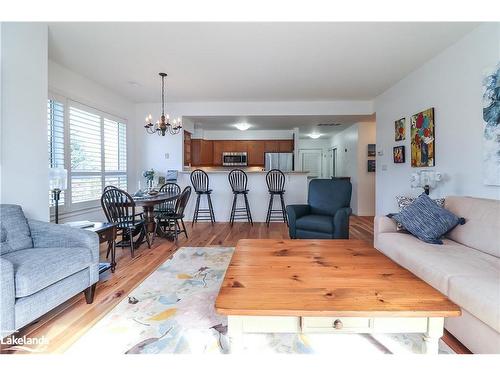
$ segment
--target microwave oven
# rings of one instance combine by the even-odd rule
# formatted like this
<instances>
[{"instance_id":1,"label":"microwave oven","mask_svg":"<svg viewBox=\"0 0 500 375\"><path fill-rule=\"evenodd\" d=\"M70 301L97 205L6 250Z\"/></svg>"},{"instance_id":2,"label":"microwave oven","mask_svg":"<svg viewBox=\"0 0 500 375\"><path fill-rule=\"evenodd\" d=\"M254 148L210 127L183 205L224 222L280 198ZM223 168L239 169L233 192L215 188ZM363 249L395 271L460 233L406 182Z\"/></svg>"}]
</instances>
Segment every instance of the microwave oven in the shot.
<instances>
[{"instance_id":1,"label":"microwave oven","mask_svg":"<svg viewBox=\"0 0 500 375\"><path fill-rule=\"evenodd\" d=\"M247 166L247 152L223 152L222 157L222 165L225 166Z\"/></svg>"}]
</instances>

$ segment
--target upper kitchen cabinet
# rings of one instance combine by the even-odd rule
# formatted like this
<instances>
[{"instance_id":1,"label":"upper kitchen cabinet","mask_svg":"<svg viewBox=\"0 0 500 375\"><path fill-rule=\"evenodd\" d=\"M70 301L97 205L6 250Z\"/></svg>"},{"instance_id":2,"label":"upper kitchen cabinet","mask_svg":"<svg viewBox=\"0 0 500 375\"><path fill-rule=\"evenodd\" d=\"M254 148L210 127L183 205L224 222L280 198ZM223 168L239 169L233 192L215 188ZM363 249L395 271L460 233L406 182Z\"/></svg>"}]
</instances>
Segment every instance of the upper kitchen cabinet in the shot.
<instances>
[{"instance_id":1,"label":"upper kitchen cabinet","mask_svg":"<svg viewBox=\"0 0 500 375\"><path fill-rule=\"evenodd\" d=\"M265 140L267 141L263 141L265 145L265 152L279 152L279 141L277 140Z\"/></svg>"},{"instance_id":2,"label":"upper kitchen cabinet","mask_svg":"<svg viewBox=\"0 0 500 375\"><path fill-rule=\"evenodd\" d=\"M264 160L265 146L265 141L247 141L247 148L248 164L251 166L263 166L265 162Z\"/></svg>"},{"instance_id":3,"label":"upper kitchen cabinet","mask_svg":"<svg viewBox=\"0 0 500 375\"><path fill-rule=\"evenodd\" d=\"M215 140L217 141L213 141L213 165L216 166L221 166L222 164L222 154L224 151L224 146L223 141L219 141Z\"/></svg>"},{"instance_id":4,"label":"upper kitchen cabinet","mask_svg":"<svg viewBox=\"0 0 500 375\"><path fill-rule=\"evenodd\" d=\"M197 139L191 139L191 155L192 165L197 166L209 166L213 164L213 141L209 140Z\"/></svg>"},{"instance_id":5,"label":"upper kitchen cabinet","mask_svg":"<svg viewBox=\"0 0 500 375\"><path fill-rule=\"evenodd\" d=\"M279 143L278 148L279 148L279 152L293 152L294 150L294 141L292 140L279 140L278 143Z\"/></svg>"}]
</instances>

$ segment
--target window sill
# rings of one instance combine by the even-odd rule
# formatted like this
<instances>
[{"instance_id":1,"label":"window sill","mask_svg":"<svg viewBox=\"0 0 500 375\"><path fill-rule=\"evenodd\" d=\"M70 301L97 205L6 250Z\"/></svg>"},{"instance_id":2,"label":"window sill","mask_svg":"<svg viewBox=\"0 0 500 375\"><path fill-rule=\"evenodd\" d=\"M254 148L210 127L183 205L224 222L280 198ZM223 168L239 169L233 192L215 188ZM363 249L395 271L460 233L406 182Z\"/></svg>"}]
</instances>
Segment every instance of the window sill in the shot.
<instances>
[{"instance_id":1,"label":"window sill","mask_svg":"<svg viewBox=\"0 0 500 375\"><path fill-rule=\"evenodd\" d=\"M94 207L75 210L67 212L60 212L59 215L59 220L63 220L67 219L84 214L95 213L100 211L103 209L99 206ZM53 222L55 221L55 214L51 211L50 217L50 221Z\"/></svg>"}]
</instances>

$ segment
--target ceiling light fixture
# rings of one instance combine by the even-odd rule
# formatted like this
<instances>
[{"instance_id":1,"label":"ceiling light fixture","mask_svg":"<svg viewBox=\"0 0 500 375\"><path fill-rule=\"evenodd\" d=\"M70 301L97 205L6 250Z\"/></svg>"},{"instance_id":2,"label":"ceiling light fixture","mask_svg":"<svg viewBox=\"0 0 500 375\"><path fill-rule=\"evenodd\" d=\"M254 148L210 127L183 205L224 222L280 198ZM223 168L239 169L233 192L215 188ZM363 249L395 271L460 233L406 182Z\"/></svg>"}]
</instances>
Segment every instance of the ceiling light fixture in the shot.
<instances>
[{"instance_id":1,"label":"ceiling light fixture","mask_svg":"<svg viewBox=\"0 0 500 375\"><path fill-rule=\"evenodd\" d=\"M235 124L234 126L241 131L243 131L247 130L251 127L250 124L246 123L238 123L240 124Z\"/></svg>"},{"instance_id":2,"label":"ceiling light fixture","mask_svg":"<svg viewBox=\"0 0 500 375\"><path fill-rule=\"evenodd\" d=\"M309 137L313 139L319 139L317 138L321 137L322 134L316 133L312 133L307 135L309 136Z\"/></svg>"},{"instance_id":3,"label":"ceiling light fixture","mask_svg":"<svg viewBox=\"0 0 500 375\"><path fill-rule=\"evenodd\" d=\"M146 124L144 126L148 134L157 134L163 136L165 136L167 132L173 135L178 134L182 127L180 118L174 119L172 126L169 122L169 117L168 113L165 117L165 90L164 81L167 74L165 73L158 73L161 77L162 81L162 106L160 119L154 124L152 122L152 115L150 114L145 118Z\"/></svg>"}]
</instances>

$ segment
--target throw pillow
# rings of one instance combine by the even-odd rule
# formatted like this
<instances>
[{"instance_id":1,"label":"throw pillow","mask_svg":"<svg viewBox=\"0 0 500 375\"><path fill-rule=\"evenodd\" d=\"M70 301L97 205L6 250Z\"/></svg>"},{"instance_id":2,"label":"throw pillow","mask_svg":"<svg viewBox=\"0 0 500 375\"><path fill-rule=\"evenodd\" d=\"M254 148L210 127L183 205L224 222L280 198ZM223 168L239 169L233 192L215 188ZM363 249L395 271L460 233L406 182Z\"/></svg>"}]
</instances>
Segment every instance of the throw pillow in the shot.
<instances>
[{"instance_id":1,"label":"throw pillow","mask_svg":"<svg viewBox=\"0 0 500 375\"><path fill-rule=\"evenodd\" d=\"M405 229L422 241L433 244L442 244L441 237L456 226L465 223L465 219L457 216L451 212L439 206L423 192L412 204L402 209L400 213L386 215L403 225Z\"/></svg>"},{"instance_id":2,"label":"throw pillow","mask_svg":"<svg viewBox=\"0 0 500 375\"><path fill-rule=\"evenodd\" d=\"M404 208L408 206L415 201L416 197L396 196L398 207L400 211ZM436 198L438 199L433 199L439 207L444 207L445 199L446 198ZM407 231L401 224L396 222L396 230L399 232L407 232Z\"/></svg>"}]
</instances>

